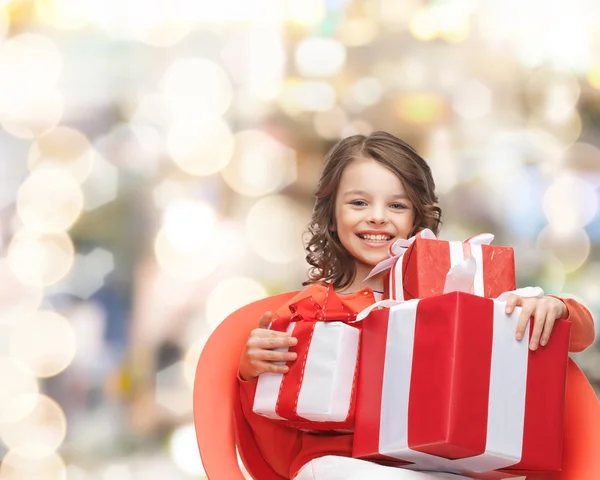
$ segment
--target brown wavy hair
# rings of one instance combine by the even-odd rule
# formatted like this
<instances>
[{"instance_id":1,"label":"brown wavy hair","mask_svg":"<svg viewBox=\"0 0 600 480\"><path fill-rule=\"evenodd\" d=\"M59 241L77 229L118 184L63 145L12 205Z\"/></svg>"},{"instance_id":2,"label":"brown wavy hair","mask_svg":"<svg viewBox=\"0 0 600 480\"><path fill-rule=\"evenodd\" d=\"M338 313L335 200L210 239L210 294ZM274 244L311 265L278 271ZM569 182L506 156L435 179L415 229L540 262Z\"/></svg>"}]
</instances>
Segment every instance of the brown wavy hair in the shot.
<instances>
[{"instance_id":1,"label":"brown wavy hair","mask_svg":"<svg viewBox=\"0 0 600 480\"><path fill-rule=\"evenodd\" d=\"M309 278L303 285L307 285L324 281L332 283L335 288L344 288L352 283L356 275L356 266L353 258L342 245L335 231L335 202L342 174L346 166L355 159L366 158L377 161L395 173L400 179L413 206L415 223L410 236L425 228L429 228L437 234L441 224L442 212L435 194L435 186L430 167L422 157L409 145L393 135L386 132L378 131L367 136L361 135L350 136L337 143L327 154L315 196L316 200L306 234L306 260L310 266L308 274Z\"/></svg>"}]
</instances>

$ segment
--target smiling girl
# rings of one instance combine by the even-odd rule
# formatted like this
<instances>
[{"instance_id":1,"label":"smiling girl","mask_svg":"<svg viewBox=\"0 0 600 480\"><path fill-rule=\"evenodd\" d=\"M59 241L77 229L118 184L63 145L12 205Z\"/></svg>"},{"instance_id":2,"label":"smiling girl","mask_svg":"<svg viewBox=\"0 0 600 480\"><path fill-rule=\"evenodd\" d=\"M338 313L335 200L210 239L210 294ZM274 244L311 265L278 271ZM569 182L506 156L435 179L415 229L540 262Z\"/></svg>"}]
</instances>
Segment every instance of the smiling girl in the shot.
<instances>
[{"instance_id":1,"label":"smiling girl","mask_svg":"<svg viewBox=\"0 0 600 480\"><path fill-rule=\"evenodd\" d=\"M429 166L408 144L388 133L376 132L366 137L359 135L346 138L333 147L327 156L316 194L316 201L308 230L307 261L311 267L305 289L290 302L282 306L274 315L285 315L289 304L310 296L320 303L324 301L328 283L332 284L347 309L359 312L381 298L383 279L381 274L364 281L373 267L388 257L388 248L396 239L406 239L427 227L437 234L441 223L441 213L434 190L435 186ZM241 408L247 423L252 433L252 438L239 438L239 445L255 443L262 458L251 458L253 472L262 472L256 479L339 480L462 478L456 475L416 472L351 458L353 434L317 434L291 429L252 412L257 376L264 372L288 373L288 366L276 363L296 360L296 353L274 350L296 345L297 340L288 334L266 329L274 316L266 311L250 335L240 361L239 371ZM518 340L531 316L535 319L530 344L531 350L547 344L555 319L566 318L572 321L570 351L582 351L594 341L593 319L587 309L572 299L560 299L549 296L538 298L523 298L513 295L507 303L507 314L517 306L523 307L516 336Z\"/></svg>"}]
</instances>

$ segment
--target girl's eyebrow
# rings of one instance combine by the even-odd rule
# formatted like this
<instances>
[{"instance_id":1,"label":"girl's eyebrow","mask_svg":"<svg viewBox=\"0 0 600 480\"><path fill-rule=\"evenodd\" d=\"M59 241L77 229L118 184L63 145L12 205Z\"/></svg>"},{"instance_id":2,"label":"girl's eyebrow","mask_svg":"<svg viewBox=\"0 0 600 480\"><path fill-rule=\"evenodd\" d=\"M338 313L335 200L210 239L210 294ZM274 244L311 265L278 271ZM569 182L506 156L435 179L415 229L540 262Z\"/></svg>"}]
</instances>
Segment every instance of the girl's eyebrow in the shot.
<instances>
[{"instance_id":1,"label":"girl's eyebrow","mask_svg":"<svg viewBox=\"0 0 600 480\"><path fill-rule=\"evenodd\" d=\"M351 190L344 193L344 196L354 195L365 196L369 196L371 195L367 192L363 190L353 189L355 190ZM398 195L393 195L392 198L397 199L403 199L407 200L410 198L405 194L396 194Z\"/></svg>"}]
</instances>

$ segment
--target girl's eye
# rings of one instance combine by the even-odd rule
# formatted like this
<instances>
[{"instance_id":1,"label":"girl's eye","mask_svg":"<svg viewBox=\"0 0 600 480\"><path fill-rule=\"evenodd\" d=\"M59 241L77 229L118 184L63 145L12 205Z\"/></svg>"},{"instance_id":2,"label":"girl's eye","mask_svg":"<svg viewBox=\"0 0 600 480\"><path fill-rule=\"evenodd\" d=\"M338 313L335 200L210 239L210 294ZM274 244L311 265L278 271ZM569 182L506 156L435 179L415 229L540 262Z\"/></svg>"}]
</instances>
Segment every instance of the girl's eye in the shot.
<instances>
[{"instance_id":1,"label":"girl's eye","mask_svg":"<svg viewBox=\"0 0 600 480\"><path fill-rule=\"evenodd\" d=\"M352 205L361 206L366 206L366 202L362 200L354 200L350 202Z\"/></svg>"},{"instance_id":2,"label":"girl's eye","mask_svg":"<svg viewBox=\"0 0 600 480\"><path fill-rule=\"evenodd\" d=\"M394 209L404 209L408 208L403 204L399 203L395 203L390 205L390 207Z\"/></svg>"}]
</instances>

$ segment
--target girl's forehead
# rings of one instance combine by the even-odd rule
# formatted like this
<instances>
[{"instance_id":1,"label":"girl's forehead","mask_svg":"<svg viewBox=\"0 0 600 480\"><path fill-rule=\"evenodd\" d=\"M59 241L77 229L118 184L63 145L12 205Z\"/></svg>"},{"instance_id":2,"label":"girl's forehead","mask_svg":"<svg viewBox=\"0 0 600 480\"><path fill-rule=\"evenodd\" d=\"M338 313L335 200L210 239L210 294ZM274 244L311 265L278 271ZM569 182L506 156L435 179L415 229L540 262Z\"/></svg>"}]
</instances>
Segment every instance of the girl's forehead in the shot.
<instances>
[{"instance_id":1,"label":"girl's forehead","mask_svg":"<svg viewBox=\"0 0 600 480\"><path fill-rule=\"evenodd\" d=\"M342 173L340 181L340 189L344 190L349 189L370 189L380 190L385 189L400 190L404 191L404 186L399 176L393 171L386 166L376 160L365 158L359 158L353 160L347 164Z\"/></svg>"}]
</instances>

